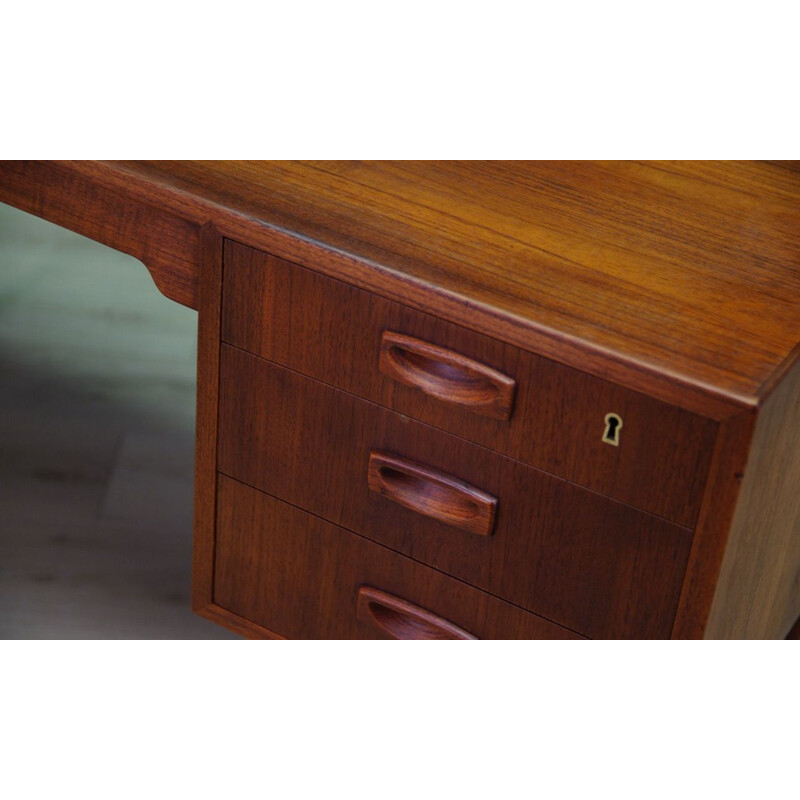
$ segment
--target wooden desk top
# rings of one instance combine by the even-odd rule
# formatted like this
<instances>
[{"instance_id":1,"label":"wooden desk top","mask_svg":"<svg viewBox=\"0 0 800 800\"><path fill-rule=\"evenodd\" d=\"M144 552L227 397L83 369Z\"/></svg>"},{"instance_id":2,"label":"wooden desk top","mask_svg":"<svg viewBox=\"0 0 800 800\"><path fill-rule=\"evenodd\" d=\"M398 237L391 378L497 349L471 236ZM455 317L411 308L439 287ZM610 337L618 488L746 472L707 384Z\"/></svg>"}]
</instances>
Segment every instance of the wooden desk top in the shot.
<instances>
[{"instance_id":1,"label":"wooden desk top","mask_svg":"<svg viewBox=\"0 0 800 800\"><path fill-rule=\"evenodd\" d=\"M308 264L454 321L460 321L570 364L720 419L759 403L800 354L800 171L787 164L760 162L492 162L87 162L29 166L14 162L0 166L0 198L25 208L17 189L37 174L42 190L26 207L53 220L61 185L69 184L71 192L101 192L137 203L140 227L149 229L149 253L127 249L144 260L167 295L196 306L191 245L180 244L182 224L193 230L210 220L223 234L282 255L287 233L305 240ZM115 222L106 219L101 232L68 217L60 223L125 249L114 237ZM157 230L147 214L156 209L175 218ZM124 214L123 233L142 236L130 214ZM95 212L105 219L101 194Z\"/></svg>"}]
</instances>

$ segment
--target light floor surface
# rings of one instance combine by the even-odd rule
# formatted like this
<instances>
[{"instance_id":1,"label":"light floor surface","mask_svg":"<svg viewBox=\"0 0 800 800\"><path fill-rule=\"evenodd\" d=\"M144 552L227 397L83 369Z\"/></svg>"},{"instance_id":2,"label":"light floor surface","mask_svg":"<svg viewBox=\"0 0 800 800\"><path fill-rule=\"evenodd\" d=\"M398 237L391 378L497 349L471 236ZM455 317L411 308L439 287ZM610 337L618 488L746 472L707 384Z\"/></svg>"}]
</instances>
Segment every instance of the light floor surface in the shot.
<instances>
[{"instance_id":1,"label":"light floor surface","mask_svg":"<svg viewBox=\"0 0 800 800\"><path fill-rule=\"evenodd\" d=\"M158 291L144 266L137 260L0 203L0 639L182 639L239 638L190 611L193 457L196 373L196 312L165 299Z\"/></svg>"}]
</instances>

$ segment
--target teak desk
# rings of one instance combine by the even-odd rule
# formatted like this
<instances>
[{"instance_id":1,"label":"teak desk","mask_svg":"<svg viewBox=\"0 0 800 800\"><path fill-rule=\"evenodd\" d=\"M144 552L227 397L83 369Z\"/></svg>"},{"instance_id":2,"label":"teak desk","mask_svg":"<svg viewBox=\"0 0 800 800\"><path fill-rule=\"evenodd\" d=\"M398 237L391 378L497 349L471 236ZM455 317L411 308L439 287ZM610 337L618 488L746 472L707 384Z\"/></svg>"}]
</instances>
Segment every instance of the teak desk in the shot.
<instances>
[{"instance_id":1,"label":"teak desk","mask_svg":"<svg viewBox=\"0 0 800 800\"><path fill-rule=\"evenodd\" d=\"M201 614L248 635L289 637L504 638L781 638L790 635L800 611L800 173L792 163L527 163L7 162L0 165L0 199L141 259L166 297L199 310L198 396L193 607Z\"/></svg>"}]
</instances>

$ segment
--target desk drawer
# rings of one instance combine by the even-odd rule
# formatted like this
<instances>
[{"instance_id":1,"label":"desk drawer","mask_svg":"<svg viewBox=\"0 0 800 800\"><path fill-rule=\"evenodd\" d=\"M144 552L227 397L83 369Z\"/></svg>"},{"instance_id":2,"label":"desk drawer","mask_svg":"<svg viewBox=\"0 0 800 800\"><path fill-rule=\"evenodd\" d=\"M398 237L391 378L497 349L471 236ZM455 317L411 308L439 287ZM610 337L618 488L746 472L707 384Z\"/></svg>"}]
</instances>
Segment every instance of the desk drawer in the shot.
<instances>
[{"instance_id":1,"label":"desk drawer","mask_svg":"<svg viewBox=\"0 0 800 800\"><path fill-rule=\"evenodd\" d=\"M386 299L236 243L225 242L222 340L316 379L579 484L692 528L698 513L717 426L709 420ZM618 446L602 441L610 424L616 427Z\"/></svg>"},{"instance_id":2,"label":"desk drawer","mask_svg":"<svg viewBox=\"0 0 800 800\"><path fill-rule=\"evenodd\" d=\"M285 638L463 638L465 634L477 638L579 639L571 632L303 512L251 488L220 475L214 583L214 603Z\"/></svg>"},{"instance_id":3,"label":"desk drawer","mask_svg":"<svg viewBox=\"0 0 800 800\"><path fill-rule=\"evenodd\" d=\"M220 471L585 635L595 637L669 637L691 541L691 531L592 492L228 346L222 346L218 458ZM376 485L376 474L382 467L389 487ZM497 500L489 514L484 496ZM469 495L470 486L481 494Z\"/></svg>"}]
</instances>

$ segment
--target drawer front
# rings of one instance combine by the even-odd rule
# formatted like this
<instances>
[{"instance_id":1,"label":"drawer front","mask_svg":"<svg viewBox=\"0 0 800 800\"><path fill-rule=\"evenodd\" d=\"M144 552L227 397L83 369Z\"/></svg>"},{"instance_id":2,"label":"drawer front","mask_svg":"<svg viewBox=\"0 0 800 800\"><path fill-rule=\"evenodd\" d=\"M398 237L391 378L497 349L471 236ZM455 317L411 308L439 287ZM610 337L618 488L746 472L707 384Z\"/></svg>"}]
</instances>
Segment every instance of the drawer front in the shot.
<instances>
[{"instance_id":1,"label":"drawer front","mask_svg":"<svg viewBox=\"0 0 800 800\"><path fill-rule=\"evenodd\" d=\"M690 531L552 476L231 347L222 346L218 458L220 471L585 635L593 637L669 637L691 541Z\"/></svg>"},{"instance_id":2,"label":"drawer front","mask_svg":"<svg viewBox=\"0 0 800 800\"><path fill-rule=\"evenodd\" d=\"M227 342L326 383L682 525L695 526L717 427L712 421L543 358L274 257L229 241L225 248L222 338ZM607 442L610 425L614 444Z\"/></svg>"},{"instance_id":3,"label":"drawer front","mask_svg":"<svg viewBox=\"0 0 800 800\"><path fill-rule=\"evenodd\" d=\"M218 486L218 519L215 552L214 603L285 638L495 638L560 639L579 638L575 634L422 565L244 485L220 475Z\"/></svg>"}]
</instances>

